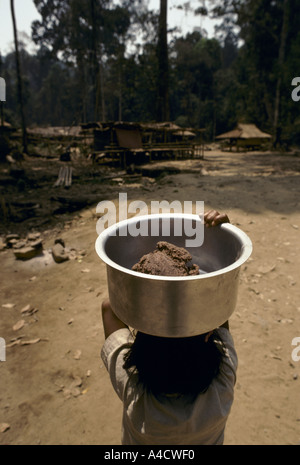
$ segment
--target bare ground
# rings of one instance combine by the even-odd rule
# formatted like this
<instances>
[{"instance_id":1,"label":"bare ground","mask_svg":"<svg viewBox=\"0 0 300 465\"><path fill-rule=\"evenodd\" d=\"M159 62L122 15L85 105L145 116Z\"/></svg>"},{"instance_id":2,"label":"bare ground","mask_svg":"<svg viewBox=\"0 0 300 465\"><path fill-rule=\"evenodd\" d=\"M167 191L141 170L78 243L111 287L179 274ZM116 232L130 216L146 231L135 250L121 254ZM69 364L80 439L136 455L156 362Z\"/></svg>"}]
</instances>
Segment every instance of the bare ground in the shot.
<instances>
[{"instance_id":1,"label":"bare ground","mask_svg":"<svg viewBox=\"0 0 300 465\"><path fill-rule=\"evenodd\" d=\"M102 179L112 171L104 172L84 163L74 164L75 172L70 190L52 187L58 173L58 161L31 159L25 162L26 181L16 188L7 183L0 193L7 203L20 202L10 207L22 216L21 202L38 203L33 215L12 224L8 215L1 227L3 239L8 232L18 232L23 236L29 231L40 231L44 242L44 252L42 256L23 262L15 259L12 248L1 251L0 314L0 336L6 340L6 362L0 362L0 444L66 444L88 444L111 445L120 444L121 403L113 391L107 374L99 355L104 339L100 310L101 302L107 295L105 266L97 257L94 247L97 221L96 204L103 199L118 199L118 192L128 192L129 199L150 200L204 200L206 208L215 208L228 213L232 223L244 230L251 238L254 248L252 256L241 272L238 304L230 323L239 357L239 364L235 400L226 431L225 444L273 445L300 444L300 362L292 360L292 339L300 337L299 244L300 214L300 159L292 154L250 153L229 153L213 150L205 152L205 159L169 162L168 166L176 166L181 173L155 178L142 178L130 183ZM76 251L73 259L60 264L52 262L51 248L58 237ZM61 210L63 197L82 199L85 195L85 208L70 214ZM7 176L6 166L2 168L2 176ZM27 305L29 310L21 313Z\"/></svg>"}]
</instances>

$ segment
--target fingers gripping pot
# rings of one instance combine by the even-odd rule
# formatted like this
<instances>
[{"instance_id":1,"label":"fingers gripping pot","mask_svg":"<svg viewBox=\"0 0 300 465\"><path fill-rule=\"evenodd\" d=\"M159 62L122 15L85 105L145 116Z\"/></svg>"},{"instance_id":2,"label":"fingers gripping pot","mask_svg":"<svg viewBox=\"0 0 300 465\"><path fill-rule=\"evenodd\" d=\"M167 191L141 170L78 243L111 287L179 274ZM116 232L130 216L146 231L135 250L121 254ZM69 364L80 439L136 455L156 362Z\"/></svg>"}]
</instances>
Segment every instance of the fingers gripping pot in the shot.
<instances>
[{"instance_id":1,"label":"fingers gripping pot","mask_svg":"<svg viewBox=\"0 0 300 465\"><path fill-rule=\"evenodd\" d=\"M236 306L238 290L240 269L252 252L252 243L248 236L238 228L226 222L216 227L204 228L204 241L200 247L185 247L187 238L184 233L178 236L174 234L173 222L179 218L184 222L191 222L191 225L201 221L200 216L184 214L163 214L136 217L115 224L102 232L96 242L96 252L106 265L109 296L112 308L117 316L127 325L145 333L163 337L188 337L207 332L223 324L232 314ZM183 277L157 276L132 271L132 266L139 261L142 256L154 250L158 241L166 241L187 249L192 256L192 262L200 267L200 275ZM156 222L156 235L134 236L126 233L130 224L151 232L150 222ZM162 222L167 219L170 223L169 234L165 235Z\"/></svg>"}]
</instances>

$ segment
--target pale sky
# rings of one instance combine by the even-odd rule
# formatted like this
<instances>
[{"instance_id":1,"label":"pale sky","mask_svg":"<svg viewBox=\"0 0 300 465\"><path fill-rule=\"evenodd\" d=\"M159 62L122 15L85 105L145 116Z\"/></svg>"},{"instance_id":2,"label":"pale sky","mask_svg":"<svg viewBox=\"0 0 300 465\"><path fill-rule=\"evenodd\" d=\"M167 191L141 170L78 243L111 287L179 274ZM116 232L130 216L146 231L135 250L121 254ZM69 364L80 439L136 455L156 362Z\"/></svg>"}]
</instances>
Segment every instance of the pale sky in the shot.
<instances>
[{"instance_id":1,"label":"pale sky","mask_svg":"<svg viewBox=\"0 0 300 465\"><path fill-rule=\"evenodd\" d=\"M211 21L204 19L199 16L194 16L183 10L178 10L175 6L183 6L189 4L194 8L201 5L200 0L179 1L181 0L169 0L168 19L168 28L175 26L182 28L183 35L193 31L195 27L202 27L207 30L210 37L213 35L213 27ZM31 24L35 19L39 19L39 15L35 7L33 0L14 0L15 6L15 12L17 24L17 28L19 33L19 40L23 39L22 32L24 32L31 38ZM13 40L13 30L10 6L10 0L0 0L0 50L3 55L14 49ZM159 0L149 0L149 7L158 11L160 2ZM29 51L33 50L32 45L28 49Z\"/></svg>"}]
</instances>

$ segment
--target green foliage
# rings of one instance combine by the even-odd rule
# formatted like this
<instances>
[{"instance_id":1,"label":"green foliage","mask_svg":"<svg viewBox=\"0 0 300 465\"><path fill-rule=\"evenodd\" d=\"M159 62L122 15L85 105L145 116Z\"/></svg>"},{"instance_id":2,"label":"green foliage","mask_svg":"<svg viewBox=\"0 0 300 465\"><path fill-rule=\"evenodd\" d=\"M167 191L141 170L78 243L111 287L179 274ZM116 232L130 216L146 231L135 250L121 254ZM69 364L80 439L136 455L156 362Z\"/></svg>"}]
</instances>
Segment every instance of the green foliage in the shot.
<instances>
[{"instance_id":1,"label":"green foliage","mask_svg":"<svg viewBox=\"0 0 300 465\"><path fill-rule=\"evenodd\" d=\"M148 10L146 0L33 0L42 18L32 24L32 37L40 50L33 56L21 50L27 124L67 125L89 120L151 121L156 119L159 70L157 50L158 15ZM209 15L221 19L213 39L208 39L203 32L192 31L185 36L177 36L169 45L169 95L170 119L184 126L206 128L207 139L211 140L219 133L232 129L238 121L254 123L264 130L273 132L276 109L278 110L278 124L282 137L294 141L298 141L299 107L291 98L291 80L300 73L300 33L298 29L300 17L300 0L212 0L205 3L206 9L200 1L196 13L204 16ZM18 120L18 100L16 90L16 76L13 53L1 58L1 75L6 79L9 97L5 107L6 118L13 122Z\"/></svg>"}]
</instances>

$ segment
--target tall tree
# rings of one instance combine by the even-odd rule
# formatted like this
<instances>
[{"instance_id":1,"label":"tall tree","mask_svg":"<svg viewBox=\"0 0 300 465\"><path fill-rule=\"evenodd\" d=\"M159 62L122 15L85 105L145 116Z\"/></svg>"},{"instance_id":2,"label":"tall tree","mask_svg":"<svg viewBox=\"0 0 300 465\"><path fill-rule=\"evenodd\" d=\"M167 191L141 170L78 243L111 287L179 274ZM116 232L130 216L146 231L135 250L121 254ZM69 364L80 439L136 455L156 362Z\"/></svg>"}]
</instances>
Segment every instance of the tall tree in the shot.
<instances>
[{"instance_id":1,"label":"tall tree","mask_svg":"<svg viewBox=\"0 0 300 465\"><path fill-rule=\"evenodd\" d=\"M240 30L239 37L243 43L239 51L239 58L240 90L245 89L242 93L237 93L243 103L239 108L244 110L244 117L268 130L273 133L273 145L276 146L280 141L282 133L287 129L288 116L290 108L285 89L290 87L290 75L288 71L288 64L298 63L299 49L297 52L294 44L298 43L299 29L299 0L209 0L212 7L212 14L222 20L222 31L231 30L238 26Z\"/></svg>"},{"instance_id":2,"label":"tall tree","mask_svg":"<svg viewBox=\"0 0 300 465\"><path fill-rule=\"evenodd\" d=\"M120 54L119 38L126 35L127 30L131 24L131 19L128 15L128 9L127 0L123 0L121 5L117 5L111 0L33 0L41 16L41 21L35 21L32 26L33 38L36 43L46 47L56 56L61 55L64 61L75 67L82 83L82 101L85 107L93 107L93 111L89 113L89 117L96 119L100 116L103 121L107 118L105 106L107 101L105 94L106 77L104 80L105 66L109 57ZM114 20L115 16L119 20Z\"/></svg>"},{"instance_id":3,"label":"tall tree","mask_svg":"<svg viewBox=\"0 0 300 465\"><path fill-rule=\"evenodd\" d=\"M159 20L158 43L157 53L158 55L158 121L169 121L169 67L168 52L167 29L167 12L168 4L167 0L160 0L160 15Z\"/></svg>"},{"instance_id":4,"label":"tall tree","mask_svg":"<svg viewBox=\"0 0 300 465\"><path fill-rule=\"evenodd\" d=\"M18 41L17 28L15 14L14 4L14 0L11 0L10 4L11 6L11 13L13 25L14 36L15 50L16 64L17 78L18 96L20 109L22 129L23 139L23 152L28 153L26 124L24 109L23 90L22 77L20 60L19 51Z\"/></svg>"},{"instance_id":5,"label":"tall tree","mask_svg":"<svg viewBox=\"0 0 300 465\"><path fill-rule=\"evenodd\" d=\"M280 107L281 89L282 83L283 69L285 58L285 54L286 46L289 24L289 0L284 0L282 8L283 8L283 16L281 32L280 37L280 41L278 59L278 72L276 88L274 111L273 136L273 144L275 148L279 142L280 144L280 134L281 130L279 120L280 122Z\"/></svg>"},{"instance_id":6,"label":"tall tree","mask_svg":"<svg viewBox=\"0 0 300 465\"><path fill-rule=\"evenodd\" d=\"M94 87L93 85L94 117L95 122L98 120L99 100L99 95L101 102L101 117L102 121L105 121L105 104L103 90L103 85L102 83L103 79L102 72L103 68L102 63L102 56L99 57L98 51L100 40L98 36L99 29L98 24L96 10L97 6L96 4L96 0L90 0L90 8L91 36L91 54L92 68Z\"/></svg>"},{"instance_id":7,"label":"tall tree","mask_svg":"<svg viewBox=\"0 0 300 465\"><path fill-rule=\"evenodd\" d=\"M176 40L171 48L172 64L171 70L172 84L172 113L174 110L174 105L177 104L176 112L180 111L177 122L185 126L206 127L207 131L206 135L212 136L216 125L216 112L215 110L217 102L217 87L216 74L220 69L222 64L221 55L221 47L219 43L216 39L206 39L197 31L194 32Z\"/></svg>"}]
</instances>

